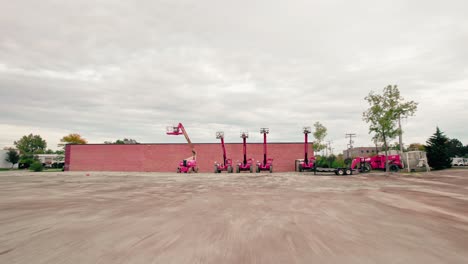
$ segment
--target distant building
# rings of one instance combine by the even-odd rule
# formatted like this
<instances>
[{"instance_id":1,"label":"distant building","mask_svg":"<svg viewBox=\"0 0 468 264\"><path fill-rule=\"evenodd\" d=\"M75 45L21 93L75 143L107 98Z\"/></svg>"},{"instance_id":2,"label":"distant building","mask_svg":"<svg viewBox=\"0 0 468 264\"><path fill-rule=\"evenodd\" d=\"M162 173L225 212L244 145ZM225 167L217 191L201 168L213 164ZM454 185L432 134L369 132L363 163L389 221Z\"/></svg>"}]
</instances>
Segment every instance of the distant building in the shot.
<instances>
[{"instance_id":1,"label":"distant building","mask_svg":"<svg viewBox=\"0 0 468 264\"><path fill-rule=\"evenodd\" d=\"M62 167L64 162L64 155L56 154L38 154L34 156L42 163L44 167Z\"/></svg>"},{"instance_id":2,"label":"distant building","mask_svg":"<svg viewBox=\"0 0 468 264\"><path fill-rule=\"evenodd\" d=\"M351 149L343 151L343 157L345 158L362 157L366 157L373 156L378 154L378 149L375 147L356 147Z\"/></svg>"}]
</instances>

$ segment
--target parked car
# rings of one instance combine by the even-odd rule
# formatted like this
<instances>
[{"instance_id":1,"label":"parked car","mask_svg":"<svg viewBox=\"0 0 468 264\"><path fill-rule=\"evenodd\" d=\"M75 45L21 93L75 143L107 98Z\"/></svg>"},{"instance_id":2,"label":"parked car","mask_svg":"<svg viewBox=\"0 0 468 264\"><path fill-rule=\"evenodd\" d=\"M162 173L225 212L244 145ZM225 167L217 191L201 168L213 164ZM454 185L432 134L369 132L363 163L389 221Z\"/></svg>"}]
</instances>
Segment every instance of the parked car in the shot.
<instances>
[{"instance_id":1,"label":"parked car","mask_svg":"<svg viewBox=\"0 0 468 264\"><path fill-rule=\"evenodd\" d=\"M465 160L467 159L456 157L454 158L452 158L452 166L464 166L466 165Z\"/></svg>"}]
</instances>

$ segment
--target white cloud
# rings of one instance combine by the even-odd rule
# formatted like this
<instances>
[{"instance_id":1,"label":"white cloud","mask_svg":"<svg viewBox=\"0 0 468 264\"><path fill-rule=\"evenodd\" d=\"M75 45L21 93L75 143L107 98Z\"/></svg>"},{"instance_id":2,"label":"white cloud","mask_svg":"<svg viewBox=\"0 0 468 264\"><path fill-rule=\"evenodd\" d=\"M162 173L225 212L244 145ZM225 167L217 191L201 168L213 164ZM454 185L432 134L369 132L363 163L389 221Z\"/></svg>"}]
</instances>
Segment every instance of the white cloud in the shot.
<instances>
[{"instance_id":1,"label":"white cloud","mask_svg":"<svg viewBox=\"0 0 468 264\"><path fill-rule=\"evenodd\" d=\"M217 142L213 134L218 130L225 130L227 142L240 142L238 133L243 130L251 131L251 142L261 142L259 127L270 127L270 141L302 141L301 127L319 121L326 125L336 153L346 147L345 133L357 133L356 145L372 145L361 115L367 106L363 98L372 90L379 91L388 84L398 84L404 97L420 103L417 115L404 122L406 143L423 142L434 132L437 125L450 136L468 144L468 138L463 128L468 119L465 115L446 115L463 111L467 91L468 71L468 32L465 1L353 1L235 1L141 1L137 3L104 1L71 2L41 1L39 7L28 1L6 1L0 11L0 105L2 130L0 144L8 145L23 135L35 131L55 144L65 133L76 132L95 143L126 137L134 138L141 142L184 142L183 138L165 136L165 125L183 121L194 142Z\"/></svg>"}]
</instances>

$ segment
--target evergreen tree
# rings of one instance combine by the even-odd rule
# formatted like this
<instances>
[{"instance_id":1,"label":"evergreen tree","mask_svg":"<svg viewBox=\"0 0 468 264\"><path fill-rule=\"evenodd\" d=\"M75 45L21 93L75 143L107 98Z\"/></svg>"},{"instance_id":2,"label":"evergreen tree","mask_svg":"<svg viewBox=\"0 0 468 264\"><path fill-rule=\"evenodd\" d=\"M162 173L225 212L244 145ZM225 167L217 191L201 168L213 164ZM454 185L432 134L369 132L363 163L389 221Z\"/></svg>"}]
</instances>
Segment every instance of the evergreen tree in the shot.
<instances>
[{"instance_id":1,"label":"evergreen tree","mask_svg":"<svg viewBox=\"0 0 468 264\"><path fill-rule=\"evenodd\" d=\"M428 162L431 167L436 170L443 169L451 167L451 159L449 155L449 139L443 134L437 126L436 133L432 137L427 140L427 145L425 146L427 154Z\"/></svg>"},{"instance_id":2,"label":"evergreen tree","mask_svg":"<svg viewBox=\"0 0 468 264\"><path fill-rule=\"evenodd\" d=\"M463 157L464 153L464 147L462 143L457 139L450 139L448 142L448 151L449 157Z\"/></svg>"}]
</instances>

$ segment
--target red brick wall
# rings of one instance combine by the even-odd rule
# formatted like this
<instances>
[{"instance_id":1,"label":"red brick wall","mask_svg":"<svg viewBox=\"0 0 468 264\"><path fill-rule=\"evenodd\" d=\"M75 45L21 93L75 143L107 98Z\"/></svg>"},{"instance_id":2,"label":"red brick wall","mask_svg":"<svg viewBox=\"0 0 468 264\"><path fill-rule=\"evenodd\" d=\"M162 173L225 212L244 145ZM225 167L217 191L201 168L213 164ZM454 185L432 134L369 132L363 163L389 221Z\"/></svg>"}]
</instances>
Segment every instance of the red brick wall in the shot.
<instances>
[{"instance_id":1,"label":"red brick wall","mask_svg":"<svg viewBox=\"0 0 468 264\"><path fill-rule=\"evenodd\" d=\"M180 160L191 156L191 152L187 144L147 144L123 145L101 144L89 144L85 145L67 145L67 150L66 165L69 171L146 171L175 172ZM268 157L273 159L274 172L295 171L295 160L303 157L303 143L268 143ZM194 144L197 154L197 160L200 172L212 172L215 161L222 162L222 149L220 143L209 143L205 144ZM227 157L232 159L234 163L242 159L242 143L226 143ZM260 161L263 157L263 143L248 143L247 148L247 152L248 158L253 158Z\"/></svg>"}]
</instances>

